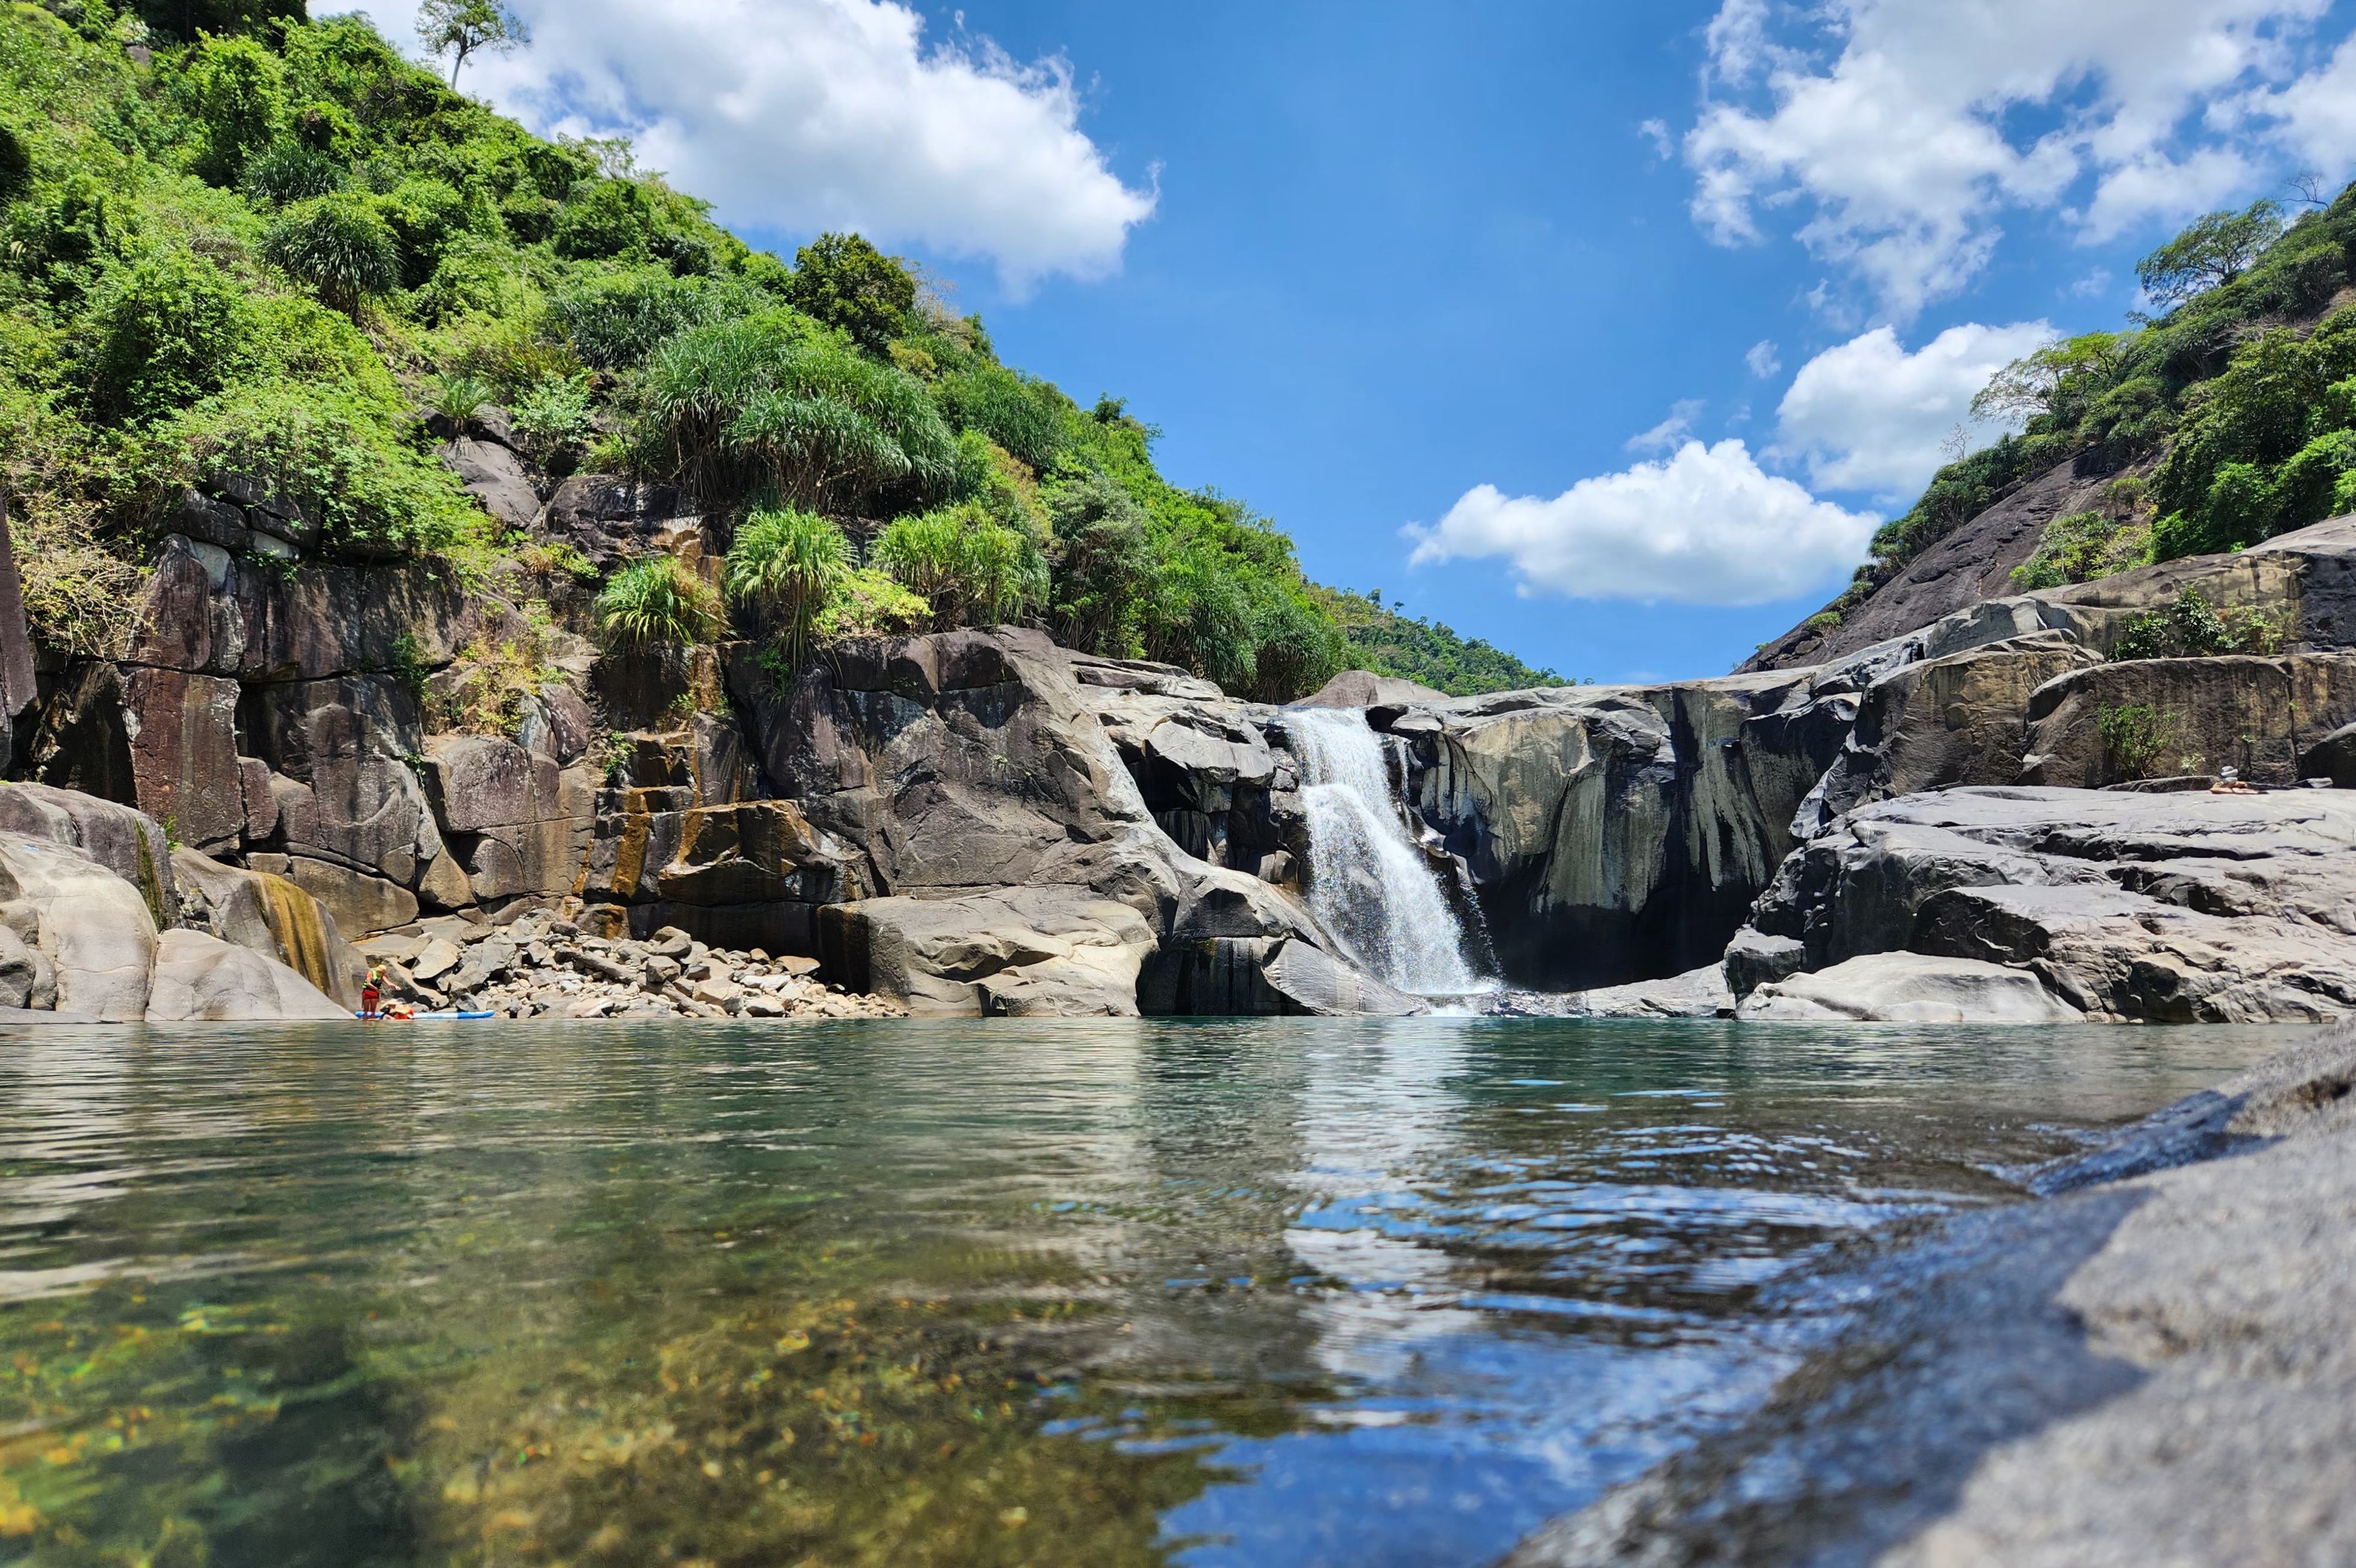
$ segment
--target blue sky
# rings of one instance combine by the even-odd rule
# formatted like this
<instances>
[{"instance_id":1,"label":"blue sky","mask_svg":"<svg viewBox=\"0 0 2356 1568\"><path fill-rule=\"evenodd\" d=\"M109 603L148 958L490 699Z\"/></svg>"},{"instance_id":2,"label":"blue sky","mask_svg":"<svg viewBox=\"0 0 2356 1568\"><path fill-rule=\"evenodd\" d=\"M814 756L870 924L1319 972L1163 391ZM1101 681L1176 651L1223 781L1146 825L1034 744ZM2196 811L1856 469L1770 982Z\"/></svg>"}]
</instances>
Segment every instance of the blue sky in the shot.
<instances>
[{"instance_id":1,"label":"blue sky","mask_svg":"<svg viewBox=\"0 0 2356 1568\"><path fill-rule=\"evenodd\" d=\"M1161 430L1164 473L1242 497L1293 534L1311 576L1385 597L1569 675L1612 680L1720 673L1839 589L1873 524L1909 503L1988 372L2051 332L2116 327L2136 302L2133 262L2193 212L2277 193L2297 170L2343 181L2356 164L2356 51L2342 0L1842 0L1804 11L1759 0L1619 4L1109 5L1101 0L977 0L958 10L841 0L518 0L537 41L462 82L542 129L623 130L742 234L787 251L821 228L852 226L921 263L989 323L1003 357L1087 401L1109 391ZM369 7L397 37L406 6Z\"/></svg>"}]
</instances>

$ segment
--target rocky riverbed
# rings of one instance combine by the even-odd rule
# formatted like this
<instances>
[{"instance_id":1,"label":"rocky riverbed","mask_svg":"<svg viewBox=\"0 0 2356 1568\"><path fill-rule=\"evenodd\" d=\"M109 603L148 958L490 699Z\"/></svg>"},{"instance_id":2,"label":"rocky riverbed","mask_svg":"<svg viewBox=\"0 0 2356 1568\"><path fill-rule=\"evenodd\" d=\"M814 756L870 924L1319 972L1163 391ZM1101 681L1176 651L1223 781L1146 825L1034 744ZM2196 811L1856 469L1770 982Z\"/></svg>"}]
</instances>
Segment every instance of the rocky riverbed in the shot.
<instances>
[{"instance_id":1,"label":"rocky riverbed","mask_svg":"<svg viewBox=\"0 0 2356 1568\"><path fill-rule=\"evenodd\" d=\"M375 938L358 950L384 969L384 997L428 1008L493 1012L510 1019L840 1019L905 1017L905 1008L880 997L851 994L816 979L816 960L752 950L714 949L676 928L664 928L642 941L585 935L575 922L536 912L500 928L445 918L426 923L414 933Z\"/></svg>"}]
</instances>

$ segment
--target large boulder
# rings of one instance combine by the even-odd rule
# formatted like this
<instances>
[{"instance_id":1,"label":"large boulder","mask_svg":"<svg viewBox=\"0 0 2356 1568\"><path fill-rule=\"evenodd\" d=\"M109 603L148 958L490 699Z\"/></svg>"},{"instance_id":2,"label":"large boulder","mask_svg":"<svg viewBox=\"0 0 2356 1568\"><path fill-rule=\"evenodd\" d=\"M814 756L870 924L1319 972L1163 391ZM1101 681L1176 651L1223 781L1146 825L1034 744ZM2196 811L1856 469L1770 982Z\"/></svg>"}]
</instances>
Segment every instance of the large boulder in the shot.
<instances>
[{"instance_id":1,"label":"large boulder","mask_svg":"<svg viewBox=\"0 0 2356 1568\"><path fill-rule=\"evenodd\" d=\"M1548 1008L1549 1014L1572 1017L1612 1019L1708 1019L1727 1016L1734 1011L1735 1000L1721 967L1713 965L1665 979L1575 993L1563 999L1558 1008Z\"/></svg>"},{"instance_id":2,"label":"large boulder","mask_svg":"<svg viewBox=\"0 0 2356 1568\"><path fill-rule=\"evenodd\" d=\"M521 460L505 444L463 437L444 444L437 450L444 464L456 475L465 490L476 498L492 517L516 529L529 528L540 512L540 500Z\"/></svg>"},{"instance_id":3,"label":"large boulder","mask_svg":"<svg viewBox=\"0 0 2356 1568\"><path fill-rule=\"evenodd\" d=\"M159 937L145 1018L148 1022L209 1021L350 1021L351 1012L289 968L245 948L192 930L174 930Z\"/></svg>"},{"instance_id":4,"label":"large boulder","mask_svg":"<svg viewBox=\"0 0 2356 1568\"><path fill-rule=\"evenodd\" d=\"M136 890L154 926L174 924L178 902L168 835L157 821L131 807L75 791L37 784L17 784L0 787L0 833L41 839L77 849Z\"/></svg>"},{"instance_id":5,"label":"large boulder","mask_svg":"<svg viewBox=\"0 0 2356 1568\"><path fill-rule=\"evenodd\" d=\"M1861 956L1894 953L2000 965L2026 975L2086 1018L2178 1021L2300 1021L2356 1014L2356 793L2308 789L2251 795L2073 791L2050 788L1964 788L1879 803L1857 811L1790 857L1759 902L1737 949L1801 948L1807 971L1827 971ZM1776 982L1787 995L1800 980Z\"/></svg>"},{"instance_id":6,"label":"large boulder","mask_svg":"<svg viewBox=\"0 0 2356 1568\"><path fill-rule=\"evenodd\" d=\"M1754 1021L2032 1024L2083 1021L2083 1014L2047 989L2035 974L1978 960L1887 952L1858 957L1831 967L1761 986L1741 1003L1739 1017Z\"/></svg>"},{"instance_id":7,"label":"large boulder","mask_svg":"<svg viewBox=\"0 0 2356 1568\"><path fill-rule=\"evenodd\" d=\"M1007 889L944 899L886 898L833 906L825 911L820 930L827 974L853 989L882 994L905 1005L913 1017L1137 1017L1139 969L1157 945L1154 933L1133 908L1076 889L1044 887Z\"/></svg>"},{"instance_id":8,"label":"large boulder","mask_svg":"<svg viewBox=\"0 0 2356 1568\"><path fill-rule=\"evenodd\" d=\"M145 1017L158 926L139 890L84 852L49 839L0 835L0 919L47 963L53 975L57 1012L107 1022L137 1022Z\"/></svg>"},{"instance_id":9,"label":"large boulder","mask_svg":"<svg viewBox=\"0 0 2356 1568\"><path fill-rule=\"evenodd\" d=\"M172 862L188 925L290 967L312 986L348 1008L357 1009L367 965L365 961L342 937L336 919L323 903L287 879L227 865L184 847L173 852Z\"/></svg>"},{"instance_id":10,"label":"large boulder","mask_svg":"<svg viewBox=\"0 0 2356 1568\"><path fill-rule=\"evenodd\" d=\"M1275 1010L1284 1015L1322 1017L1348 1016L1406 1017L1426 1015L1431 1008L1424 999L1396 990L1325 951L1298 938L1277 938L1261 968L1261 981L1280 1003Z\"/></svg>"},{"instance_id":11,"label":"large boulder","mask_svg":"<svg viewBox=\"0 0 2356 1568\"><path fill-rule=\"evenodd\" d=\"M1794 831L1802 838L1818 833L1835 818L1866 803L1959 784L1997 784L2019 783L2023 756L2029 749L2032 696L2056 678L2102 663L2097 656L2057 631L2045 631L1939 658L1905 665L1873 680L1864 692L1853 729L1841 753L1801 808Z\"/></svg>"}]
</instances>

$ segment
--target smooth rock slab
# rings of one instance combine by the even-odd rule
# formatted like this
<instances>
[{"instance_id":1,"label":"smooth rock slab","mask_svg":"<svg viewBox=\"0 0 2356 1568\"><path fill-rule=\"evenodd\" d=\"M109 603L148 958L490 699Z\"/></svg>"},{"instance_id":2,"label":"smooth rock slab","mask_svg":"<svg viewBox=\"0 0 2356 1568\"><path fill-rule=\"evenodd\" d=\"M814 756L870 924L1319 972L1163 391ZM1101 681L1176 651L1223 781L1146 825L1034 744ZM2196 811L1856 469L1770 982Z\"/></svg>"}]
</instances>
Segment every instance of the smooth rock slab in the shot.
<instances>
[{"instance_id":1,"label":"smooth rock slab","mask_svg":"<svg viewBox=\"0 0 2356 1568\"><path fill-rule=\"evenodd\" d=\"M1863 956L1814 974L1799 975L1761 987L1741 1003L1739 1017L1756 1021L1822 1021L1837 1019L1875 1022L2023 1024L2083 1021L2083 1015L2051 992L2033 973L1980 961L1897 953Z\"/></svg>"},{"instance_id":2,"label":"smooth rock slab","mask_svg":"<svg viewBox=\"0 0 2356 1568\"><path fill-rule=\"evenodd\" d=\"M1716 965L1698 968L1678 976L1572 994L1564 999L1561 1016L1594 1018L1652 1018L1706 1019L1731 1015L1737 1004L1723 970Z\"/></svg>"},{"instance_id":3,"label":"smooth rock slab","mask_svg":"<svg viewBox=\"0 0 2356 1568\"><path fill-rule=\"evenodd\" d=\"M166 931L158 940L146 1019L150 1022L198 1021L350 1021L352 1014L293 970L245 948L191 930Z\"/></svg>"}]
</instances>

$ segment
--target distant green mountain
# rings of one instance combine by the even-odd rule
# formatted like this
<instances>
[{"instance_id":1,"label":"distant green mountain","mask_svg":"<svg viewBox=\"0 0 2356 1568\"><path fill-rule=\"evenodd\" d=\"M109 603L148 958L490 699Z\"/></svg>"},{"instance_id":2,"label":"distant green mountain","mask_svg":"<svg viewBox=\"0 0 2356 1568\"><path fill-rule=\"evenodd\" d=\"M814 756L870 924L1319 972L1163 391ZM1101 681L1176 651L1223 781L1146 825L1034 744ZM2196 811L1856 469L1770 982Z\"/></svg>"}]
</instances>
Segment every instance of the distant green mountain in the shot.
<instances>
[{"instance_id":1,"label":"distant green mountain","mask_svg":"<svg viewBox=\"0 0 2356 1568\"><path fill-rule=\"evenodd\" d=\"M1310 592L1343 631L1354 667L1415 682L1458 696L1574 683L1552 670L1536 667L1481 639L1464 639L1449 626L1403 615L1382 605L1377 596L1315 586Z\"/></svg>"}]
</instances>

